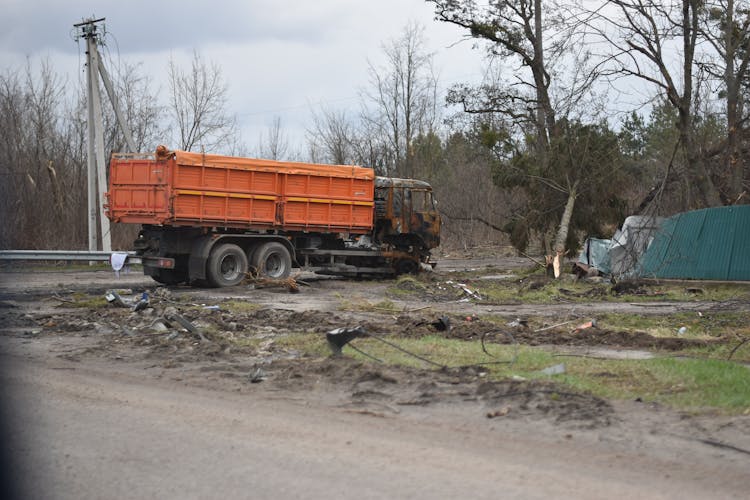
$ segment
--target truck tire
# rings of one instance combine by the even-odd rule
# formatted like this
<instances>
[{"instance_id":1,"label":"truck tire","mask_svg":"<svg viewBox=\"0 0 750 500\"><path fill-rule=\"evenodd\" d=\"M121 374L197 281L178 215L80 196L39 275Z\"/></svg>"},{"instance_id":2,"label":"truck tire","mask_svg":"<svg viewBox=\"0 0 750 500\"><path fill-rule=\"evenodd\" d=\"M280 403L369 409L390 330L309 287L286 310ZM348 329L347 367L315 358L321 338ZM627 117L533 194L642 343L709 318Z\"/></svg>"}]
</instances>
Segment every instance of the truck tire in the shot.
<instances>
[{"instance_id":1,"label":"truck tire","mask_svg":"<svg viewBox=\"0 0 750 500\"><path fill-rule=\"evenodd\" d=\"M252 265L257 271L259 277L265 277L275 279L286 279L291 273L292 265L290 252L285 245L277 242L267 242L258 247L253 254Z\"/></svg>"},{"instance_id":2,"label":"truck tire","mask_svg":"<svg viewBox=\"0 0 750 500\"><path fill-rule=\"evenodd\" d=\"M245 277L248 270L248 262L247 257L243 249L236 245L227 243L218 245L211 251L207 265L207 278L210 285L214 287L227 287L239 284Z\"/></svg>"}]
</instances>

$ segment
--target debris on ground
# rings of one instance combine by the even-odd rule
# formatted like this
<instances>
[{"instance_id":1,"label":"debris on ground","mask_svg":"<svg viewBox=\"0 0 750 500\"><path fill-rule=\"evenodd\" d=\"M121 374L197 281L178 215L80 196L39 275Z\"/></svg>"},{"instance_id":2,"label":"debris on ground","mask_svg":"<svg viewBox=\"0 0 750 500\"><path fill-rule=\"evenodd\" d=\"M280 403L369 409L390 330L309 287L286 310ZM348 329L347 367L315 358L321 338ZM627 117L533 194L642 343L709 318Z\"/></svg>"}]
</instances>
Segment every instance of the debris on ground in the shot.
<instances>
[{"instance_id":1,"label":"debris on ground","mask_svg":"<svg viewBox=\"0 0 750 500\"><path fill-rule=\"evenodd\" d=\"M524 319L518 318L517 318L507 323L506 322L506 326L513 328L528 328L528 321Z\"/></svg>"},{"instance_id":2,"label":"debris on ground","mask_svg":"<svg viewBox=\"0 0 750 500\"><path fill-rule=\"evenodd\" d=\"M564 322L555 324L548 326L535 330L534 329L534 333L538 333L557 328L571 323L575 321L574 320L570 320Z\"/></svg>"},{"instance_id":3,"label":"debris on ground","mask_svg":"<svg viewBox=\"0 0 750 500\"><path fill-rule=\"evenodd\" d=\"M446 332L451 330L451 321L449 317L444 315L436 319L437 320L427 322L423 321L417 321L414 326L429 325L437 331Z\"/></svg>"},{"instance_id":4,"label":"debris on ground","mask_svg":"<svg viewBox=\"0 0 750 500\"><path fill-rule=\"evenodd\" d=\"M441 316L438 320L431 323L431 327L432 326L438 331L451 331L451 325L450 318L446 316Z\"/></svg>"},{"instance_id":5,"label":"debris on ground","mask_svg":"<svg viewBox=\"0 0 750 500\"><path fill-rule=\"evenodd\" d=\"M139 300L133 304L132 310L135 312L141 311L147 309L149 306L150 301L149 300L149 296L147 292L143 292Z\"/></svg>"},{"instance_id":6,"label":"debris on ground","mask_svg":"<svg viewBox=\"0 0 750 500\"><path fill-rule=\"evenodd\" d=\"M252 273L248 273L242 283L246 285L252 285L256 288L284 288L290 293L300 293L300 284L309 286L309 284L294 277L290 277L283 279L276 279L264 277L259 277Z\"/></svg>"},{"instance_id":7,"label":"debris on ground","mask_svg":"<svg viewBox=\"0 0 750 500\"><path fill-rule=\"evenodd\" d=\"M117 291L113 290L108 290L105 294L105 298L107 302L114 305L118 307L128 308L130 307L123 299Z\"/></svg>"},{"instance_id":8,"label":"debris on ground","mask_svg":"<svg viewBox=\"0 0 750 500\"><path fill-rule=\"evenodd\" d=\"M202 342L208 342L208 340L199 329L194 325L187 319L181 315L177 313L172 313L164 317L169 321L173 321L177 323L189 332L198 336Z\"/></svg>"},{"instance_id":9,"label":"debris on ground","mask_svg":"<svg viewBox=\"0 0 750 500\"><path fill-rule=\"evenodd\" d=\"M339 328L329 331L326 335L326 339L329 347L334 355L337 356L342 354L342 348L352 340L356 338L367 336L366 332L362 326L358 326L353 328L346 328L348 327Z\"/></svg>"},{"instance_id":10,"label":"debris on ground","mask_svg":"<svg viewBox=\"0 0 750 500\"><path fill-rule=\"evenodd\" d=\"M482 296L476 291L469 288L466 284L462 283L458 283L451 280L449 280L444 283L461 291L465 296L464 300L474 299L475 300L482 300Z\"/></svg>"},{"instance_id":11,"label":"debris on ground","mask_svg":"<svg viewBox=\"0 0 750 500\"><path fill-rule=\"evenodd\" d=\"M286 382L291 390L306 390L327 382L346 392L347 404L383 408L475 401L483 405L479 417L514 419L533 417L559 419L585 425L607 425L611 410L606 403L588 394L568 394L553 376L564 374L566 365L535 366L526 378L514 374L504 381L495 381L491 369L431 367L427 370L388 366L355 356L323 357L317 349L295 348L284 338L292 335L316 333L314 342L336 340L339 353L344 346L366 348L382 339L397 347L400 339L430 336L454 340L480 341L497 360L490 363L507 363L511 350L500 345L547 346L578 346L573 355L583 352L585 347L653 349L675 351L727 342L723 339L680 334L678 328L690 320L679 320L671 325L669 337L656 337L645 332L613 330L581 314L587 306L565 303L542 306L556 309L553 314L536 314L532 308L510 310L516 300L512 294L500 299L507 308L487 308L486 304L456 305L457 297L474 301L471 278L456 278L450 285L438 276L376 288L355 288L369 301L388 292L387 286L410 287L410 294L394 294L394 306L383 313L370 309L337 310L335 304L341 295L361 283L328 282L309 294L310 302L273 295L274 290L257 292L263 299L251 307L239 307L235 296L191 290L161 287L145 290L148 304L135 312L133 306L144 299L143 289L116 292L124 306L102 299L101 292L110 282L86 296L62 289L77 307L56 304L41 311L0 306L0 320L13 331L25 336L67 336L87 343L79 352L65 353L70 359L96 355L108 359L138 359L159 370L181 367L172 376L180 376L197 365L218 370L212 373L234 382L244 391L275 390ZM700 306L707 314L720 307L731 310L742 302L726 301L719 304L705 304L689 309L694 316ZM749 340L732 337L728 359ZM519 282L496 284L515 292ZM374 340L348 342L368 333ZM286 288L285 284L270 280L266 285ZM609 293L609 286L596 286L597 292ZM579 287L571 287L571 294L579 294Z\"/></svg>"},{"instance_id":12,"label":"debris on ground","mask_svg":"<svg viewBox=\"0 0 750 500\"><path fill-rule=\"evenodd\" d=\"M544 369L540 371L540 373L549 376L563 374L566 372L565 364L557 364Z\"/></svg>"},{"instance_id":13,"label":"debris on ground","mask_svg":"<svg viewBox=\"0 0 750 500\"><path fill-rule=\"evenodd\" d=\"M267 376L265 371L262 368L258 367L252 374L248 376L250 383L259 383L265 380L266 380Z\"/></svg>"},{"instance_id":14,"label":"debris on ground","mask_svg":"<svg viewBox=\"0 0 750 500\"><path fill-rule=\"evenodd\" d=\"M490 419L493 418L499 417L503 417L509 414L510 410L510 406L505 406L497 410L488 412L486 416Z\"/></svg>"},{"instance_id":15,"label":"debris on ground","mask_svg":"<svg viewBox=\"0 0 750 500\"><path fill-rule=\"evenodd\" d=\"M577 326L574 330L574 332L580 332L580 331L592 328L597 328L597 322L594 318L593 320L588 321L581 324Z\"/></svg>"}]
</instances>

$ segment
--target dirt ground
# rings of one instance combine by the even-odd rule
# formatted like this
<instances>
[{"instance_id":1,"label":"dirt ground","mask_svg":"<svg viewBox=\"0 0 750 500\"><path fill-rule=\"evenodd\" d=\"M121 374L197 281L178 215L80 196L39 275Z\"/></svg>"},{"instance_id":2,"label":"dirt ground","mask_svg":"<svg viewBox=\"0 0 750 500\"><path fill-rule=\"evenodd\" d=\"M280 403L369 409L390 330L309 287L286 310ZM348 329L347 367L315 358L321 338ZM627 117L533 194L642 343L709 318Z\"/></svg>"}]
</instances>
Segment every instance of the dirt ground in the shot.
<instances>
[{"instance_id":1,"label":"dirt ground","mask_svg":"<svg viewBox=\"0 0 750 500\"><path fill-rule=\"evenodd\" d=\"M249 395L269 412L265 425L276 426L273 405L293 401L284 411L315 414L314 422L300 420L301 428L335 425L320 432L330 438L342 426L362 426L361 433L383 433L405 443L441 429L441 439L467 447L461 455L495 463L483 455L488 441L500 447L507 437L534 436L513 454L513 460L559 473L552 484L539 484L534 473L511 482L478 466L466 479L484 488L503 484L517 497L632 497L745 498L750 484L750 416L691 415L636 401L611 401L557 387L553 381L488 381L481 366L458 368L395 368L346 356L311 356L286 347L280 340L291 331L324 335L335 328L360 326L389 340L436 335L475 341L498 327L483 317L523 318L531 315L548 325L581 319L593 313L611 312L653 315L726 307L741 311L750 309L748 303L668 302L581 302L544 305L482 302L451 279L458 272L472 271L480 278L503 280L515 269L530 264L524 259L494 259L441 261L427 287L404 294L393 294L394 281L358 281L299 275L300 293L291 293L283 286L244 285L222 290L159 286L135 272L116 279L110 271L0 271L0 357L7 400L28 408L14 415L14 405L8 404L10 435L25 436L14 427L23 416L55 411L92 398L92 408L111 407L87 392L90 380L109 380L106 391L164 391L190 402L199 397L221 400L218 406L235 404L233 398ZM647 356L654 350L678 350L715 340L661 337L594 328L572 334L569 326L538 331L516 328L512 337L497 335L488 340L567 349L571 352L594 352L607 357ZM61 497L106 497L181 496L185 489L100 490L82 480L63 488ZM77 459L58 450L57 460L40 468L41 480L21 486L43 496L49 483L66 467L90 467L97 453L78 450ZM288 496L351 498L353 492L372 498L398 496L405 491L384 477L382 482L326 495L313 484ZM402 456L403 473L439 482L452 477L441 470L453 459L446 451L443 464L429 473ZM150 303L140 311L101 302L109 289L118 289L129 305L147 290ZM48 409L41 400L31 404L23 391L78 394ZM29 435L19 472L29 471L29 462L40 458L38 434ZM418 490L407 496L454 498L459 490ZM580 462L575 483L568 483L572 455ZM267 498L286 482L268 483ZM119 397L121 411L140 411ZM495 490L489 490L471 496L498 498ZM292 476L306 476L304 463ZM47 431L54 434L57 428L46 419ZM194 497L215 496L193 489ZM233 498L242 489L223 491ZM453 328L442 330L440 322L449 322ZM122 467L123 463L104 462L109 467ZM233 439L229 431L216 439ZM495 437L476 437L477 430ZM543 451L554 443L552 456ZM333 423L319 423L332 414Z\"/></svg>"}]
</instances>

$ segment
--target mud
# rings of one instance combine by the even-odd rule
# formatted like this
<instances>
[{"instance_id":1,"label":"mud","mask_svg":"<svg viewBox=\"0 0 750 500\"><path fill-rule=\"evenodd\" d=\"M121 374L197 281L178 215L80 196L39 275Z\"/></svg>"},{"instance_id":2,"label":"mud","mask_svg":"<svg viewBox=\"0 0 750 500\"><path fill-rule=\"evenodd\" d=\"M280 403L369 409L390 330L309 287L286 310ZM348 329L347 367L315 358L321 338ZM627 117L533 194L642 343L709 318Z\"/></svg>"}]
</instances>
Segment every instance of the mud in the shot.
<instances>
[{"instance_id":1,"label":"mud","mask_svg":"<svg viewBox=\"0 0 750 500\"><path fill-rule=\"evenodd\" d=\"M501 416L513 419L547 419L558 424L569 423L571 427L590 429L609 425L614 417L612 406L606 401L591 395L572 393L546 381L506 381L498 382L485 380L486 372L480 367L448 368L428 371L398 367L378 366L340 357L315 360L303 366L298 363L288 362L276 362L269 368L275 371L273 379L279 386L292 391L309 391L322 382L339 385L349 396L348 406L366 408L387 413L399 413L402 407L438 405L457 405L478 404L487 410L487 418ZM506 408L502 415L495 415L495 408Z\"/></svg>"},{"instance_id":2,"label":"mud","mask_svg":"<svg viewBox=\"0 0 750 500\"><path fill-rule=\"evenodd\" d=\"M69 362L84 363L88 359L103 359L115 362L148 362L163 369L179 369L181 379L196 379L245 383L262 381L275 390L303 393L324 385L341 396L338 405L370 413L400 413L403 408L469 404L478 405L491 414L495 407L510 408L503 416L513 419L539 418L580 428L607 426L612 416L611 406L601 399L588 395L571 393L546 382L490 382L485 379L486 372L480 367L429 370L387 366L356 361L345 357L313 358L277 346L276 339L292 332L322 334L342 325L361 325L367 332L384 336L394 341L405 336L436 334L434 327L404 315L395 317L382 315L377 320L349 313L335 313L264 308L247 312L236 312L203 306L183 303L169 289L152 289L150 307L138 312L115 306L69 307L76 300L59 297L39 308L34 301L4 302L0 315L5 335L28 339L66 338L75 340L58 357ZM442 333L450 337L471 340L486 330L489 325L478 322ZM200 334L192 333L173 321L162 321L176 314L187 320Z\"/></svg>"},{"instance_id":3,"label":"mud","mask_svg":"<svg viewBox=\"0 0 750 500\"><path fill-rule=\"evenodd\" d=\"M132 288L122 294L132 304L144 289L150 295L149 306L140 311L103 302L104 291L112 287L111 273L85 273L89 281L75 273L48 273L42 278L32 275L27 283L1 275L4 290L0 294L0 322L3 336L26 340L59 339L65 347L59 358L79 364L93 359L114 362L146 363L202 386L238 390L262 382L265 390L305 393L325 386L340 396L336 403L351 409L376 414L396 414L408 409L469 404L483 409L489 418L538 419L580 428L607 427L616 417L609 402L586 394L573 393L546 381L488 381L481 367L446 369L418 369L384 366L374 362L361 362L346 358L310 357L284 346L279 340L290 334L307 333L323 336L333 328L361 326L365 331L397 343L399 339L432 336L489 343L578 348L659 351L675 351L727 341L720 338L655 337L644 332L628 332L601 328L573 329L573 325L540 331L532 323L498 324L498 314L482 307L480 298L472 296L472 288L454 277L453 269L419 279L392 281L310 280L299 294L289 294L283 289L254 289L242 286L224 290L197 290L186 287L159 287L141 277L131 276L124 283ZM569 312L568 305L532 306L542 317ZM392 310L373 307L394 289L408 294L395 294ZM528 288L545 285L545 278L507 285ZM652 308L665 315L684 305L676 304ZM596 286L586 293L598 296L607 288ZM504 266L485 267L487 273L497 274ZM470 260L455 269L472 269ZM183 319L191 328L173 319L176 315ZM627 304L607 304L615 310Z\"/></svg>"}]
</instances>

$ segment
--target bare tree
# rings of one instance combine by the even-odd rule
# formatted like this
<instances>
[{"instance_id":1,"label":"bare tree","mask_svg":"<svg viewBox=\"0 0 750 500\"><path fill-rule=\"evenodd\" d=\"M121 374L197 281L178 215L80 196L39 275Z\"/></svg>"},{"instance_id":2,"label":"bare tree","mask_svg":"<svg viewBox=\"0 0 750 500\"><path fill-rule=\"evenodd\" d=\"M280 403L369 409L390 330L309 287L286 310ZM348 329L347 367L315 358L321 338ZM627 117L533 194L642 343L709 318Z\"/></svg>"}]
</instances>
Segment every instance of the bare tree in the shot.
<instances>
[{"instance_id":1,"label":"bare tree","mask_svg":"<svg viewBox=\"0 0 750 500\"><path fill-rule=\"evenodd\" d=\"M390 176L394 174L395 156L389 138L382 135L382 128L379 124L369 120L363 120L359 125L354 139L352 144L354 159L354 163L370 167L374 169L378 175Z\"/></svg>"},{"instance_id":2,"label":"bare tree","mask_svg":"<svg viewBox=\"0 0 750 500\"><path fill-rule=\"evenodd\" d=\"M177 65L174 59L170 59L168 76L170 92L170 102L169 106L177 136L178 148L189 151L198 147L215 153L232 144L236 137L236 116L226 111L228 87L223 79L220 67L214 63L207 64L196 50L192 58L190 70L184 73Z\"/></svg>"},{"instance_id":3,"label":"bare tree","mask_svg":"<svg viewBox=\"0 0 750 500\"><path fill-rule=\"evenodd\" d=\"M405 27L401 36L382 46L387 62L379 68L370 62L370 87L363 92L363 98L370 106L365 109L363 118L378 129L387 142L391 151L391 164L387 166L396 175L406 177L413 176L413 157L412 144L415 136L433 131L438 117L436 100L437 90L437 80L432 67L433 56L426 51L424 39L424 28L417 24L410 24Z\"/></svg>"},{"instance_id":4,"label":"bare tree","mask_svg":"<svg viewBox=\"0 0 750 500\"><path fill-rule=\"evenodd\" d=\"M609 47L608 59L612 64L612 72L622 76L636 78L653 86L677 110L680 147L685 156L686 168L683 185L685 209L720 204L718 194L698 147L694 135L695 123L695 73L696 53L699 41L699 24L703 9L702 0L609 0L604 3L615 9L615 15L608 11L604 15L600 4L595 10L586 12L589 27L594 29ZM673 65L675 59L679 64Z\"/></svg>"},{"instance_id":5,"label":"bare tree","mask_svg":"<svg viewBox=\"0 0 750 500\"><path fill-rule=\"evenodd\" d=\"M537 149L542 161L549 142L549 137L555 131L556 115L550 92L552 80L545 57L545 30L541 0L497 1L481 7L471 0L458 1L452 0L427 0L435 4L436 19L467 29L472 38L482 39L490 42L489 51L490 56L508 57L518 60L524 69L514 75L518 84L510 84L501 89L495 85L480 88L478 92L473 92L467 87L454 89L453 99L464 106L466 112L498 112L516 119L534 123L536 130ZM554 59L560 52L564 44L553 42L547 35L547 42L552 44ZM528 89L533 91L529 96Z\"/></svg>"},{"instance_id":6,"label":"bare tree","mask_svg":"<svg viewBox=\"0 0 750 500\"><path fill-rule=\"evenodd\" d=\"M563 77L554 73L548 60L559 61L566 55L570 56L576 40L574 27L555 23L554 5L547 4L543 9L541 0L493 1L480 4L472 0L427 0L435 5L436 19L465 29L469 37L486 41L490 60L502 59L502 69L507 72L510 65L518 64L510 79L504 82L498 79L477 87L466 85L454 87L448 95L449 102L460 104L467 113L482 115L500 114L508 125L504 130L488 131L486 142L498 150L505 149L515 150L516 160L525 157L523 161L502 161L508 171L502 175L506 188L521 187L528 191L530 200L546 190L564 194L565 200L554 212L560 213L554 247L557 259L564 253L568 232L576 202L587 175L576 162L567 162L562 156L552 157L551 144L564 135L553 96L553 85L557 84L563 92L564 109L567 114L590 90L597 76L597 71L574 71L566 85L562 85ZM587 53L579 51L572 59L587 60ZM526 134L535 138L530 148L523 138ZM546 231L547 221L539 221L536 228ZM488 136L507 136L503 141Z\"/></svg>"},{"instance_id":7,"label":"bare tree","mask_svg":"<svg viewBox=\"0 0 750 500\"><path fill-rule=\"evenodd\" d=\"M156 93L152 88L152 82L150 77L141 73L141 64L134 64L124 61L117 69L113 76L117 94L127 122L131 130L137 151L154 150L157 144L164 140L165 132L161 118L165 108L158 103ZM118 132L118 140L113 142L113 150L119 150L124 144L120 136L119 127L114 127Z\"/></svg>"},{"instance_id":8,"label":"bare tree","mask_svg":"<svg viewBox=\"0 0 750 500\"><path fill-rule=\"evenodd\" d=\"M274 160L286 160L289 149L289 143L282 127L281 118L276 116L273 121L266 134L261 134L260 141L260 156Z\"/></svg>"},{"instance_id":9,"label":"bare tree","mask_svg":"<svg viewBox=\"0 0 750 500\"><path fill-rule=\"evenodd\" d=\"M8 223L0 225L0 248L71 248L83 242L78 237L84 235L82 222L85 218L85 198L79 203L85 184L71 157L76 146L68 141L72 136L67 134L69 119L63 111L65 92L65 81L52 70L49 61L42 61L37 70L29 60L25 73L9 71L0 76L0 128L3 132L0 142L0 217Z\"/></svg>"},{"instance_id":10,"label":"bare tree","mask_svg":"<svg viewBox=\"0 0 750 500\"><path fill-rule=\"evenodd\" d=\"M321 108L319 112L312 111L312 126L307 132L307 139L311 149L322 153L321 160L336 164L348 164L354 162L354 153L353 144L355 140L354 126L343 111L339 112L329 109Z\"/></svg>"}]
</instances>

